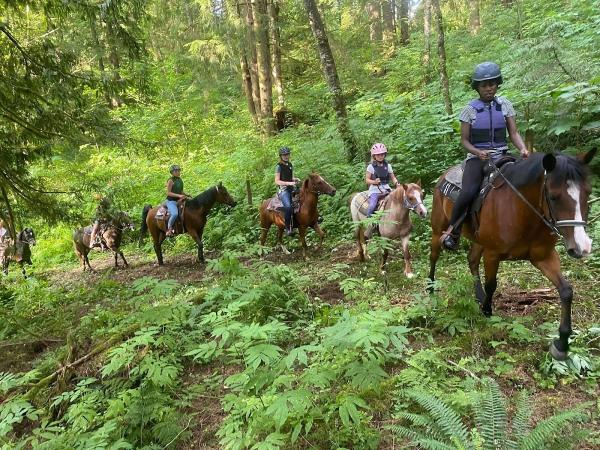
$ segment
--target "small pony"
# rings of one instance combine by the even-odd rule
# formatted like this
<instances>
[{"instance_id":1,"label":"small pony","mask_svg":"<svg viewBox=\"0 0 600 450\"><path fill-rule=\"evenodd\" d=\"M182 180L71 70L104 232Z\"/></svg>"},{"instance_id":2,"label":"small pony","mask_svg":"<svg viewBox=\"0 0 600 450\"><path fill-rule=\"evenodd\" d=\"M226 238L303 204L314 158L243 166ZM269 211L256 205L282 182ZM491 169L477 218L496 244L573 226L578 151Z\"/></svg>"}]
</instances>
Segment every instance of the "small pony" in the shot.
<instances>
[{"instance_id":1,"label":"small pony","mask_svg":"<svg viewBox=\"0 0 600 450\"><path fill-rule=\"evenodd\" d=\"M299 238L302 246L303 256L305 259L307 255L306 233L309 227L313 229L321 238L317 249L321 248L325 235L318 222L318 212L317 207L320 194L326 194L332 196L336 194L336 189L317 173L313 172L303 181L300 191L299 211L293 215L293 226L299 230ZM262 203L259 209L261 230L260 244L264 247L269 229L273 224L278 227L277 238L277 243L285 254L290 254L283 244L282 239L285 224L283 215L281 211L275 211L267 209L271 199L266 199Z\"/></svg>"},{"instance_id":2,"label":"small pony","mask_svg":"<svg viewBox=\"0 0 600 450\"><path fill-rule=\"evenodd\" d=\"M409 213L412 211L422 218L426 217L428 212L423 203L425 195L419 183L410 183L400 185L382 200L379 210L384 211L379 223L379 234L384 238L401 240L405 265L404 274L409 278L413 277L410 252L408 246L412 224ZM361 221L366 218L366 211L361 207L364 202L360 200L366 198L365 193L361 192L353 195L350 204L352 218L355 225L358 250L357 254L359 261L365 261L365 257L368 257L367 253L365 231ZM385 269L388 256L388 249L384 249L381 270Z\"/></svg>"},{"instance_id":3,"label":"small pony","mask_svg":"<svg viewBox=\"0 0 600 450\"><path fill-rule=\"evenodd\" d=\"M101 228L99 232L101 238L109 249L113 252L114 256L115 268L118 268L118 256L120 255L126 268L128 264L120 248L123 230L134 230L134 225L126 212L120 212L114 218ZM93 271L88 259L88 255L91 249L90 239L92 226L87 227L76 229L73 233L73 239L74 249L83 267L83 271L86 272L86 264L90 271Z\"/></svg>"},{"instance_id":4,"label":"small pony","mask_svg":"<svg viewBox=\"0 0 600 450\"><path fill-rule=\"evenodd\" d=\"M32 265L31 256L31 251L30 247L36 244L35 232L29 227L22 230L17 236L16 241L14 244L10 241L4 246L0 246L0 262L2 266L4 274L8 275L8 268L11 261L19 264L23 275L26 279L27 277L24 264Z\"/></svg>"}]
</instances>

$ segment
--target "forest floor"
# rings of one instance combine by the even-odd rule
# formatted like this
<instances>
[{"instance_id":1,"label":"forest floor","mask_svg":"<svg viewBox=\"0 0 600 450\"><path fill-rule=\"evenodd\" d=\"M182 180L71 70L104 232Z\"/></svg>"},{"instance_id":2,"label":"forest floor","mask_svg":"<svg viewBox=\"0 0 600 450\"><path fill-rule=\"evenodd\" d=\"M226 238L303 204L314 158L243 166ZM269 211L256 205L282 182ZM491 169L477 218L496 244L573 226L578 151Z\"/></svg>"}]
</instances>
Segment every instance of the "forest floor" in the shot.
<instances>
[{"instance_id":1,"label":"forest floor","mask_svg":"<svg viewBox=\"0 0 600 450\"><path fill-rule=\"evenodd\" d=\"M461 305L449 316L429 317L419 323L420 327L433 329L427 340L411 340L412 355L431 348L447 354L445 372L439 376L464 377L490 375L496 379L508 398L524 387L530 391L535 422L582 403L590 402L591 427L596 433L595 441L581 442L577 448L584 450L596 448L600 431L598 395L599 361L597 336L588 331L600 323L600 308L598 303L599 281L581 261L566 261L565 274L572 280L576 294L573 310L574 328L587 336L586 341L578 343L578 354L596 368L587 370L564 366L554 367L547 353L547 340L540 334L556 331L560 308L557 292L533 267L524 263L507 263L501 266L498 289L494 299L495 314L503 319L494 330L479 319L453 324ZM379 253L366 263L356 262L354 243L345 243L318 253L311 246L307 262L302 259L297 248L289 255L272 251L261 259L272 264L284 264L308 279L306 293L312 302L342 310L365 304L374 309L392 307L409 308L427 299L425 279L428 271L428 253L425 245L414 245L413 252L415 278L407 279L403 274L403 263L400 253L395 249L385 274L378 269ZM219 275L198 264L194 253L165 254L165 266L157 266L153 255L130 249L126 254L130 266L115 269L112 255L96 253L91 262L95 272L85 272L73 264L32 274L34 278L44 280L55 289L66 292L99 291L105 282L125 286L146 277L162 280L174 280L182 286L206 287L210 283L218 283ZM223 380L237 371L238 366L215 361L205 365L189 364L181 375L183 386L209 385L184 409L189 418L186 428L191 435L177 447L189 449L219 449L219 438L215 435L227 413L223 410L222 401L226 391ZM64 344L64 338L50 331L45 340L28 339L21 345L13 345L0 361L0 372L21 372L31 369L48 354ZM464 253L443 257L438 266L439 288L449 305L469 289L470 284ZM389 411L373 412L372 427L380 433L379 449L400 448L397 440L385 426L390 423ZM82 318L99 305L107 310L114 306L112 301L94 297L78 304L80 309L67 316L66 328L77 328ZM386 365L386 371L393 376L407 367L400 362ZM208 261L219 258L219 252L209 250L205 255ZM241 257L242 266L250 266L256 261L252 258ZM353 285L343 280L357 280L364 284ZM295 447L310 448L306 443ZM505 325L508 329L496 329Z\"/></svg>"}]
</instances>

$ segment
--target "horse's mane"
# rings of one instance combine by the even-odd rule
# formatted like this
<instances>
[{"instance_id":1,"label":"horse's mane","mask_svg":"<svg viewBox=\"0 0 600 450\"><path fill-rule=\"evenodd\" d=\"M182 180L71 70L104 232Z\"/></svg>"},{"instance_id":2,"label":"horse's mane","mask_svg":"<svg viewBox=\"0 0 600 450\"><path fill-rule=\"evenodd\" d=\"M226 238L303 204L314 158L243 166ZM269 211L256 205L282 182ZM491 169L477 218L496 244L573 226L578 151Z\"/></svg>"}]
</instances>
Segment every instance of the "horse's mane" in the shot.
<instances>
[{"instance_id":1,"label":"horse's mane","mask_svg":"<svg viewBox=\"0 0 600 450\"><path fill-rule=\"evenodd\" d=\"M544 172L542 161L545 155L544 153L534 153L526 159L510 165L504 172L507 179L518 188L526 186L537 180ZM549 177L556 182L563 183L567 181L573 181L579 183L586 181L588 174L587 166L582 162L571 156L560 153L556 153L556 167L549 173Z\"/></svg>"},{"instance_id":2,"label":"horse's mane","mask_svg":"<svg viewBox=\"0 0 600 450\"><path fill-rule=\"evenodd\" d=\"M197 209L210 204L214 204L216 198L217 190L215 186L213 186L190 200L186 201L186 208Z\"/></svg>"}]
</instances>

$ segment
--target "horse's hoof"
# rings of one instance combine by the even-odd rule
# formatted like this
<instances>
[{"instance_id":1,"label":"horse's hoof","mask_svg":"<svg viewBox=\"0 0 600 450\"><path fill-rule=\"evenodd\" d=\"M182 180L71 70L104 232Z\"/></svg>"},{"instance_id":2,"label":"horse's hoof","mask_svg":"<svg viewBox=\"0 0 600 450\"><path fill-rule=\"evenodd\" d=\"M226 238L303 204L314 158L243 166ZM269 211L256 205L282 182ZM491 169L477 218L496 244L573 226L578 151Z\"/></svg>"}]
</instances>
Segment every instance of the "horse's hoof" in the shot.
<instances>
[{"instance_id":1,"label":"horse's hoof","mask_svg":"<svg viewBox=\"0 0 600 450\"><path fill-rule=\"evenodd\" d=\"M554 341L550 344L549 351L550 353L553 358L558 361L564 361L568 359L568 351L562 351L557 348Z\"/></svg>"}]
</instances>

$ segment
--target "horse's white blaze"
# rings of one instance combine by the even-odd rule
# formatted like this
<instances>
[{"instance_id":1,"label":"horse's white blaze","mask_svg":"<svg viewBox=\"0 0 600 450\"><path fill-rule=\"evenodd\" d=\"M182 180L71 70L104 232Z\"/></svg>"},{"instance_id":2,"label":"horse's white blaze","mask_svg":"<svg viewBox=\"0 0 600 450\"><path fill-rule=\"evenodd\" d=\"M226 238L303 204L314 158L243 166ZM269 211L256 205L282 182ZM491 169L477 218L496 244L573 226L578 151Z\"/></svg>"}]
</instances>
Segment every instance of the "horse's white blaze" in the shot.
<instances>
[{"instance_id":1,"label":"horse's white blaze","mask_svg":"<svg viewBox=\"0 0 600 450\"><path fill-rule=\"evenodd\" d=\"M592 243L583 226L574 226L574 239L577 246L577 250L581 252L584 256L589 254L591 251ZM569 195L575 203L575 213L574 220L579 221L583 220L581 212L580 197L580 188L578 184L568 180L567 184L568 188L567 191Z\"/></svg>"},{"instance_id":2,"label":"horse's white blaze","mask_svg":"<svg viewBox=\"0 0 600 450\"><path fill-rule=\"evenodd\" d=\"M419 209L421 211L423 216L426 216L428 212L426 207L425 206L422 202L421 195L421 193L417 191L415 191L414 195L417 203L419 203L418 207L417 208L417 213L419 213Z\"/></svg>"}]
</instances>

